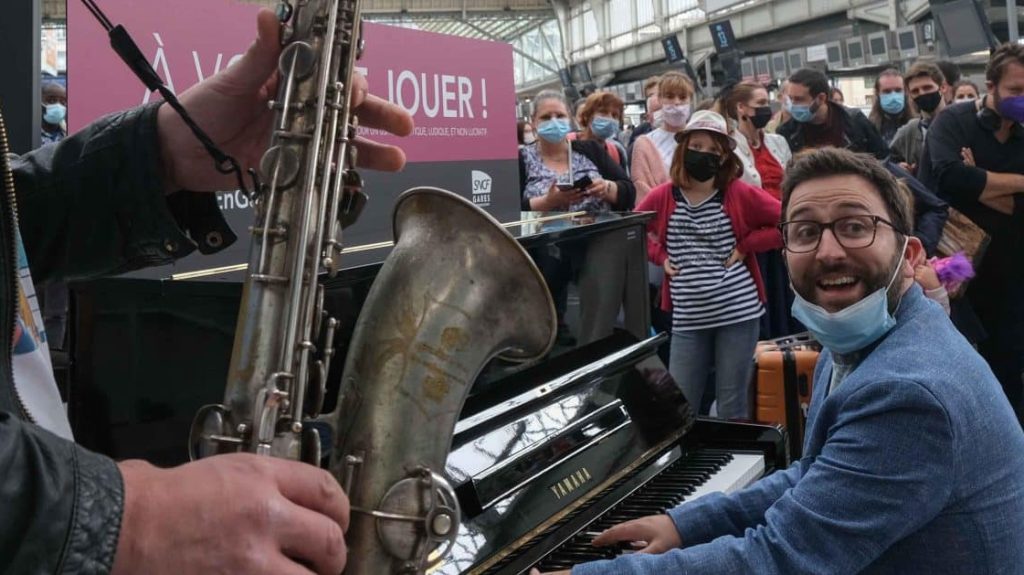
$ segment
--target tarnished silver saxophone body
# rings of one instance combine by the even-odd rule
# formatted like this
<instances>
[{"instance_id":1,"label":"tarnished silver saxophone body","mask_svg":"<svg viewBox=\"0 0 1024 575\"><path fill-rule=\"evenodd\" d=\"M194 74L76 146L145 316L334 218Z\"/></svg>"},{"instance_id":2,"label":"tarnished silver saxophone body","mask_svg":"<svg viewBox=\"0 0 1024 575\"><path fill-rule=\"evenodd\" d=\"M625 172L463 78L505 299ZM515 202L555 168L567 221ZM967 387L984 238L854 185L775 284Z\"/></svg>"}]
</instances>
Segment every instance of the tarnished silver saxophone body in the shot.
<instances>
[{"instance_id":1,"label":"tarnished silver saxophone body","mask_svg":"<svg viewBox=\"0 0 1024 575\"><path fill-rule=\"evenodd\" d=\"M337 409L322 414L337 321L326 313L320 277L340 270L341 229L355 221L366 199L355 165L356 120L349 108L355 63L361 49L359 0L294 0L280 6L283 47L272 140L258 170L262 181L256 190L253 239L223 404L205 406L196 416L190 439L192 457L239 451L292 459L329 467L348 492L353 512L347 539L349 554L347 573L421 573L442 560L458 532L459 504L442 474L455 424L470 387L487 361L500 354L512 360L526 360L546 354L555 336L555 310L541 275L522 247L486 213L459 196L437 189L414 189L400 196L394 215L395 246L374 283L350 341ZM330 428L332 449L323 455L319 429Z\"/></svg>"}]
</instances>

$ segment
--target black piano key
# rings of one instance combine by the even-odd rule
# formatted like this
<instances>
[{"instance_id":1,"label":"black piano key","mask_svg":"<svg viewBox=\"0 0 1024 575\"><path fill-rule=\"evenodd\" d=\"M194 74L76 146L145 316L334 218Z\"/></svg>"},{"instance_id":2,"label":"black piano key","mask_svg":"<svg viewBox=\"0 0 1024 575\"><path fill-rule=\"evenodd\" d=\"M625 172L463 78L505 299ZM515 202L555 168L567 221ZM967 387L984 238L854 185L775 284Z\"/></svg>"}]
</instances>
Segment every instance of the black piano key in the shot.
<instances>
[{"instance_id":1,"label":"black piano key","mask_svg":"<svg viewBox=\"0 0 1024 575\"><path fill-rule=\"evenodd\" d=\"M637 517L640 517L648 515L661 513L665 511L665 505L628 505L620 508L619 512L632 514Z\"/></svg>"}]
</instances>

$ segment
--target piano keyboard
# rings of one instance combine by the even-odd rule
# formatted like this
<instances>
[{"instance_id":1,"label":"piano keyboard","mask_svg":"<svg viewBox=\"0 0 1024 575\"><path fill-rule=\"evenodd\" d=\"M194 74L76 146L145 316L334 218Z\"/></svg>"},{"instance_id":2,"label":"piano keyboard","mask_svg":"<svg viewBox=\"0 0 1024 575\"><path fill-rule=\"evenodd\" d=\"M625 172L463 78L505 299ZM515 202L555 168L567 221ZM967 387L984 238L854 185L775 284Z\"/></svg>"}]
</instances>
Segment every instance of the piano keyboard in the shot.
<instances>
[{"instance_id":1,"label":"piano keyboard","mask_svg":"<svg viewBox=\"0 0 1024 575\"><path fill-rule=\"evenodd\" d=\"M634 551L629 543L597 549L591 545L592 539L606 529L625 521L664 512L680 504L717 491L728 493L741 489L760 478L765 468L764 456L760 454L736 453L723 450L702 450L691 456L678 460L648 482L640 487L567 541L556 548L535 566L543 572L567 569L579 563L613 558Z\"/></svg>"}]
</instances>

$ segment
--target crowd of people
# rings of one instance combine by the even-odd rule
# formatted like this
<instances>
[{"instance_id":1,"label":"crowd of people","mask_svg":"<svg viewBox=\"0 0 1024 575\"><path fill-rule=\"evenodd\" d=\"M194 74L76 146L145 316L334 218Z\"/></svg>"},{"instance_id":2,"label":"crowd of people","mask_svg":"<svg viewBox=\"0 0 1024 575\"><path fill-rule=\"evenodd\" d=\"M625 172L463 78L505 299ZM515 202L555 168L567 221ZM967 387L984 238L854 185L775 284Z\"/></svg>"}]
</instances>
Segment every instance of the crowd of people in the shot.
<instances>
[{"instance_id":1,"label":"crowd of people","mask_svg":"<svg viewBox=\"0 0 1024 575\"><path fill-rule=\"evenodd\" d=\"M824 148L839 148L871 155L910 193L913 207L911 231L922 242L926 258L915 265L928 294L949 311L955 324L990 363L1023 422L1024 306L1019 303L1016 255L1015 203L1024 191L1015 178L1024 173L1018 164L1024 152L1015 115L1021 47L1005 46L994 55L986 73L987 94L961 75L956 65L948 61L912 63L904 73L890 67L877 75L871 114L844 105L845 95L818 69L797 69L772 96L764 85L744 82L725 87L714 99L701 100L689 76L673 71L645 81L646 113L642 124L623 133L624 102L611 92L597 92L579 102L575 114L557 92L544 91L533 101L533 115L521 131L550 135L546 141L521 143L523 209L600 211L636 209L657 212L650 235L668 234L650 245L653 325L673 337L668 361L688 397L700 406L705 377L719 400L717 415L742 419L752 417L749 401L733 402L733 395L750 397L750 372L722 367L752 353L757 338L780 337L806 328L792 313L794 299L774 221L738 216L730 197L741 182L778 206L788 166L800 155ZM963 254L978 269L970 289L963 289L962 280L936 281L940 244L948 231L951 210L965 215L986 237L985 251ZM567 146L575 139L603 144L574 152L572 173L565 167ZM588 189L559 189L582 175L591 175ZM721 166L724 175L698 180L693 170L709 170ZM776 239L749 244L744 236L752 232ZM627 189L623 174L632 184L627 193L609 196L605 187ZM742 327L744 336L729 339L722 334ZM705 265L717 258L720 269L701 268L692 258ZM570 271L557 284L561 289L572 280ZM741 261L744 274L732 268ZM692 140L708 145L691 148Z\"/></svg>"}]
</instances>

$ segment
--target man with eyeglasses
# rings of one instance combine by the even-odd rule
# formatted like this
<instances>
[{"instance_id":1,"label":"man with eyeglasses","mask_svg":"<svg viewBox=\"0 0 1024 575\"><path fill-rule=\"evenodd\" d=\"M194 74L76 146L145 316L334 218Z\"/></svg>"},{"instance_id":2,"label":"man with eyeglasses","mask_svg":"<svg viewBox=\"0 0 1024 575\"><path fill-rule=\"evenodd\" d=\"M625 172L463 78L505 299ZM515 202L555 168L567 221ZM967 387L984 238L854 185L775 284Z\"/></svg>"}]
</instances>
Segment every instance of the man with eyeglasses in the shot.
<instances>
[{"instance_id":1,"label":"man with eyeglasses","mask_svg":"<svg viewBox=\"0 0 1024 575\"><path fill-rule=\"evenodd\" d=\"M800 158L788 170L783 186L783 234L790 277L797 296L794 312L826 347L816 368L803 459L739 492L710 494L661 514L619 524L595 538L595 546L630 542L641 551L613 560L575 566L572 575L695 573L707 574L882 573L981 574L1021 573L1024 567L1024 436L991 370L954 328L939 305L927 299L914 281L914 265L924 256L920 240L907 234L911 224L909 196L876 160L844 150L822 149Z\"/></svg>"}]
</instances>

